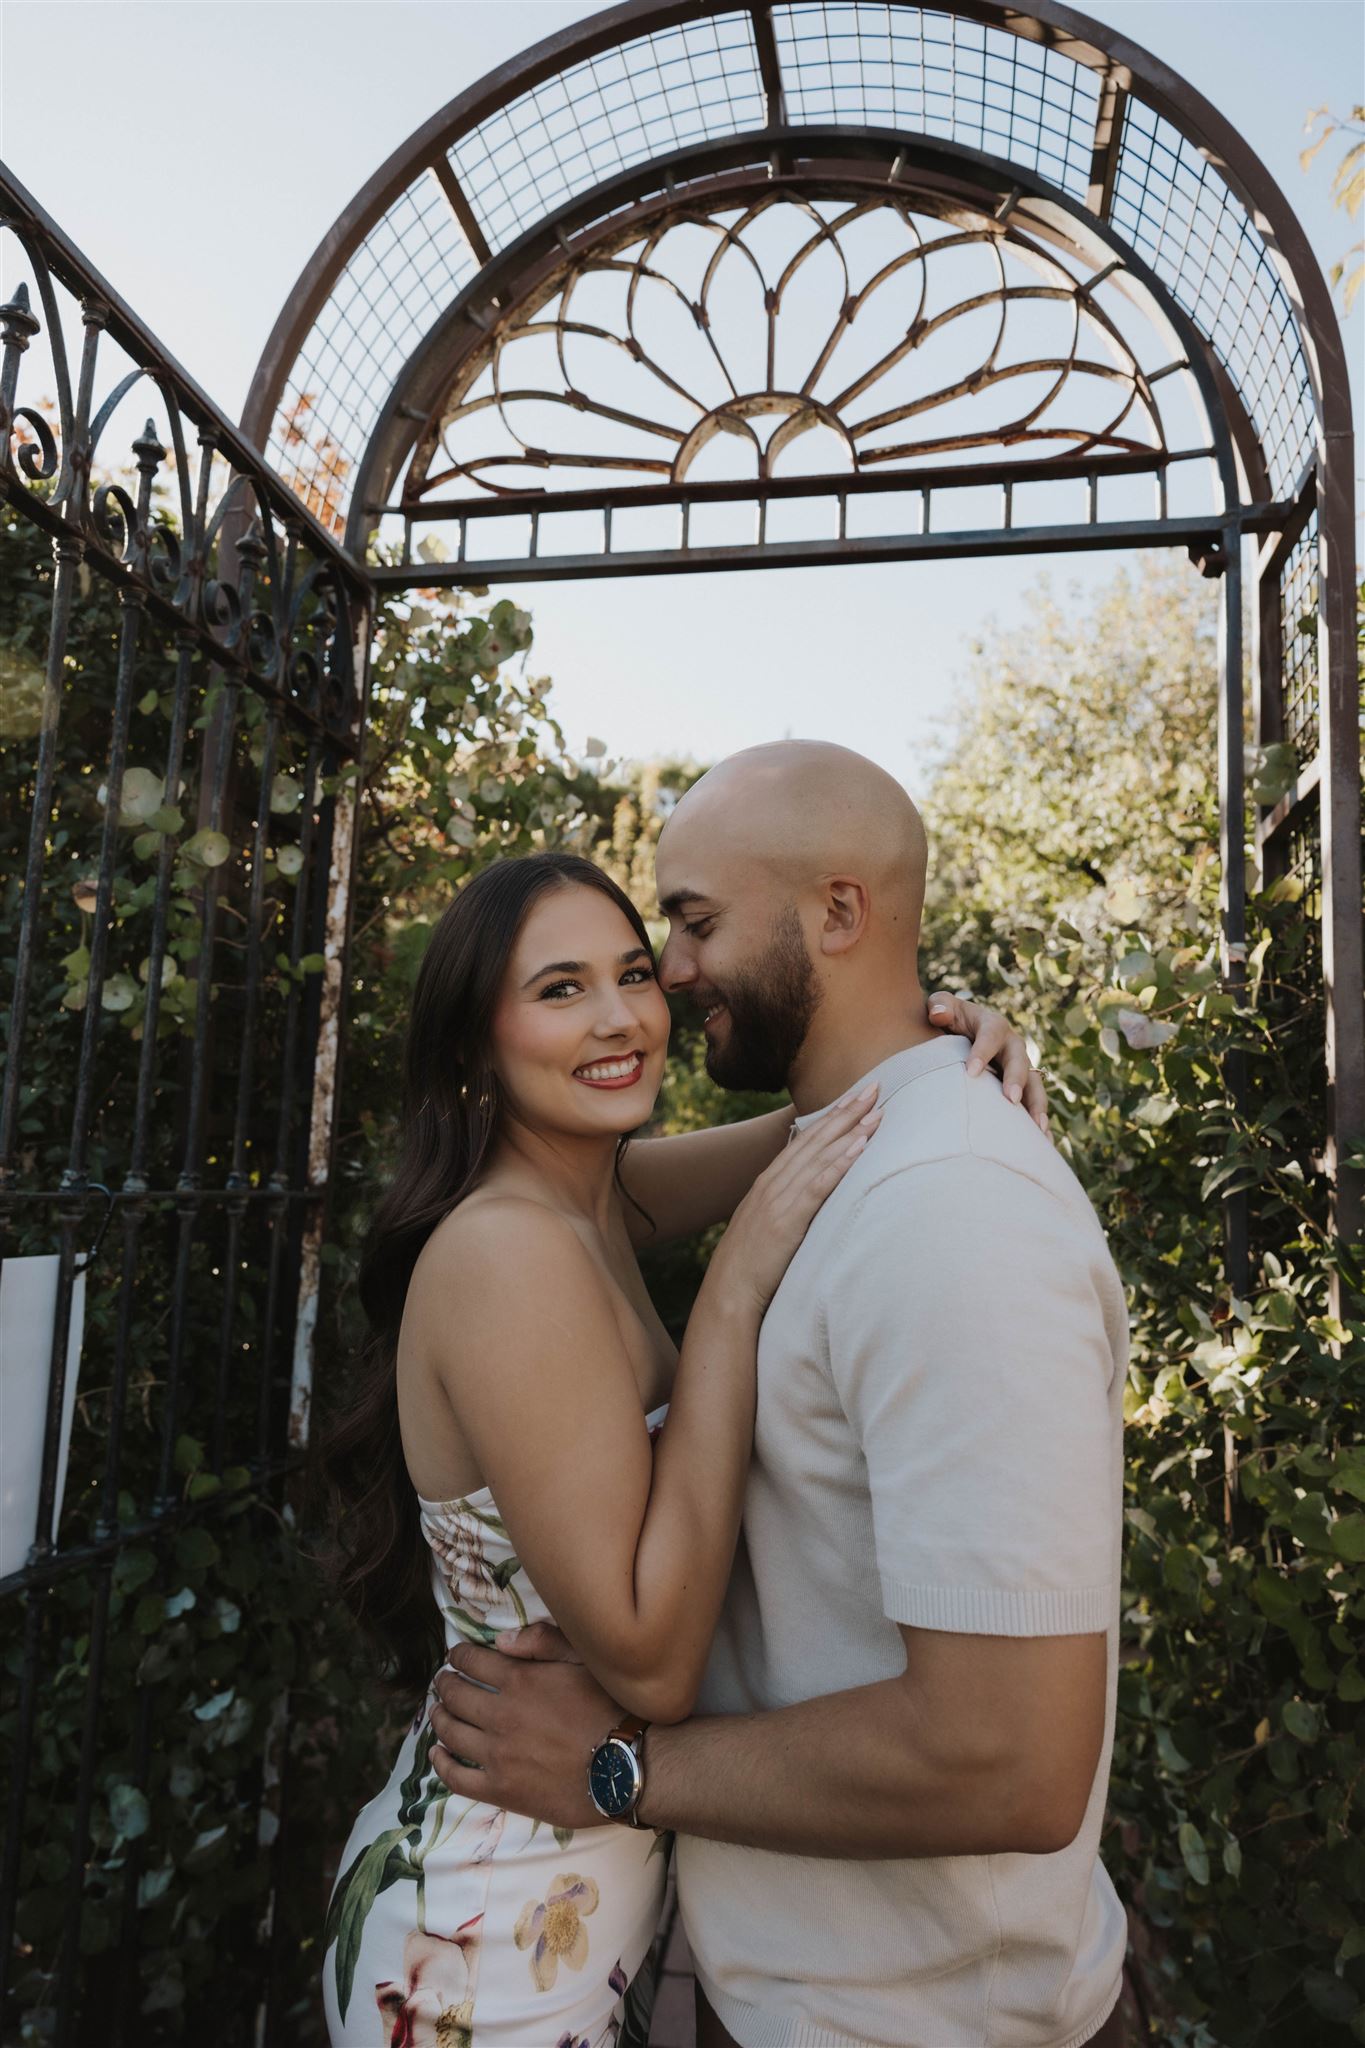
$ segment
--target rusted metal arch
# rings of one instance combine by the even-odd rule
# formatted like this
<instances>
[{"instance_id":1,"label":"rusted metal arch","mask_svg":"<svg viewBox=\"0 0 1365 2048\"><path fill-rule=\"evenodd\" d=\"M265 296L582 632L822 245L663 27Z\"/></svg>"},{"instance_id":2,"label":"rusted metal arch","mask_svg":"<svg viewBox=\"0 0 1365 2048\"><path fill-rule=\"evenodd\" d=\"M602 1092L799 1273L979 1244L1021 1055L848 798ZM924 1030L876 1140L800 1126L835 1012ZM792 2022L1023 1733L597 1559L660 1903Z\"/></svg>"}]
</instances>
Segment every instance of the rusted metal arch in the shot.
<instances>
[{"instance_id":1,"label":"rusted metal arch","mask_svg":"<svg viewBox=\"0 0 1365 2048\"><path fill-rule=\"evenodd\" d=\"M485 76L423 123L368 180L325 235L282 309L257 366L243 413L243 431L264 446L289 368L348 259L390 205L425 167L436 174L481 268L494 255L446 159L450 147L495 111L566 69L642 35L710 17L749 13L767 100L767 124L745 132L746 147L760 155L769 141L779 155L786 130L780 62L771 25L776 0L756 0L747 8L726 8L711 0L625 0L549 37ZM1101 218L1107 213L1118 152L1123 104L1133 93L1205 153L1249 212L1277 266L1295 309L1312 379L1321 436L1325 440L1352 435L1349 384L1343 343L1324 278L1288 201L1243 138L1195 88L1139 46L1071 8L1040 0L1026 14L993 0L957 0L950 13L1055 51L1099 75L1101 84L1088 209Z\"/></svg>"},{"instance_id":2,"label":"rusted metal arch","mask_svg":"<svg viewBox=\"0 0 1365 2048\"><path fill-rule=\"evenodd\" d=\"M978 225L1005 207L1033 236L1089 263L1094 273L1129 277L1177 339L1208 416L1227 509L1236 508L1245 496L1255 518L1263 518L1274 501L1251 421L1205 339L1146 266L1111 230L1057 190L965 145L912 142L890 131L783 130L784 184L799 195L807 184L822 196L890 193L949 222ZM753 142L728 141L692 147L621 174L559 209L486 264L451 304L407 362L378 417L355 480L346 544L360 555L377 511L469 350L481 346L497 306L510 318L515 307L542 296L573 257L648 232L652 219L683 198L700 208L738 205L768 185L766 160L755 167ZM877 479L887 488L913 488L921 472L906 468ZM1019 481L1046 474L1047 466L1025 459L1013 467ZM514 511L550 494L530 491L499 508ZM1212 514L1200 524L1212 535L1223 522ZM821 480L813 475L800 488L816 495ZM674 179L690 174L660 194L659 176ZM1034 529L1038 549L1048 546L1047 529ZM959 472L964 485L977 477L975 465ZM736 495L758 495L759 486L748 482ZM641 487L625 485L620 499L634 498ZM693 486L700 496L729 486Z\"/></svg>"},{"instance_id":3,"label":"rusted metal arch","mask_svg":"<svg viewBox=\"0 0 1365 2048\"><path fill-rule=\"evenodd\" d=\"M1327 1165L1337 1176L1337 1226L1354 1236L1362 1220L1362 1176L1337 1170L1346 1144L1365 1133L1365 1019L1362 1015L1358 743L1353 570L1353 435L1345 351L1328 289L1291 206L1247 143L1202 95L1147 51L1068 7L1039 0L1024 14L994 0L960 0L931 18L912 8L877 9L887 21L967 23L1080 65L1097 84L1086 196L1072 216L1106 228L1124 172L1127 125L1135 111L1169 124L1201 179L1205 170L1243 209L1252 270L1263 256L1288 302L1312 402L1312 421L1296 429L1305 462L1286 501L1283 479L1270 491L1264 442L1239 399L1237 369L1210 333L1191 354L1220 394L1219 414L1242 467L1246 495L1233 495L1222 535L1196 556L1208 572L1224 571L1221 767L1225 857L1240 840L1241 540L1250 531L1265 535L1255 566L1253 685L1257 737L1266 742L1286 735L1285 665L1299 650L1286 644L1285 597L1311 581L1317 595L1317 745L1282 804L1258 819L1257 844L1264 873L1284 871L1320 820L1322 969L1327 1000ZM242 423L249 437L265 445L291 369L350 259L421 173L431 171L474 259L475 272L457 295L478 313L479 284L507 275L513 243L494 249L447 153L507 105L596 56L694 24L743 24L753 43L743 59L761 83L762 120L735 121L678 151L679 167L731 149L731 163L767 161L775 177L791 176L817 128L789 117L788 89L805 88L785 70L779 32L795 38L803 7L772 0L727 9L712 0L628 0L546 39L477 83L428 120L368 181L325 237L279 317L259 364ZM375 398L357 481L376 484L402 441L392 407L376 433L386 400L435 365L426 345L435 325L446 327L451 293ZM919 160L921 182L973 153L910 126L894 135ZM1225 968L1235 986L1243 948L1232 859L1225 858ZM1006 159L1015 183L1057 201L1064 190L1042 167L1041 125L1030 165ZM1192 288L1181 247L1170 284L1158 278L1157 299L1171 317L1180 311L1179 289L1199 304L1209 264ZM608 180L592 177L560 214L599 218ZM623 177L662 173L656 148L637 151ZM868 135L863 124L835 121L850 155ZM1272 356L1278 341L1263 317L1254 341ZM963 550L986 549L985 535L962 535ZM1115 545L1154 537L1110 529ZM1097 545L1096 538L1061 538L1054 545ZM349 536L352 546L365 517L362 506Z\"/></svg>"}]
</instances>

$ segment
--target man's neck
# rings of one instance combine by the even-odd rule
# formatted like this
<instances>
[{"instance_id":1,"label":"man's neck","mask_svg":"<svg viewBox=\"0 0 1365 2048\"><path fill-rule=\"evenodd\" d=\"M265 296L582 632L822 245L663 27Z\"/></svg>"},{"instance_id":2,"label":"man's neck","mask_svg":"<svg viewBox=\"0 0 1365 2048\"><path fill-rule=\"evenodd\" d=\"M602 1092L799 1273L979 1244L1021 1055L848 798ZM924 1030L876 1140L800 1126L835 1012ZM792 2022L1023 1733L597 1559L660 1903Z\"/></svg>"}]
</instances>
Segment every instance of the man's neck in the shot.
<instances>
[{"instance_id":1,"label":"man's neck","mask_svg":"<svg viewBox=\"0 0 1365 2048\"><path fill-rule=\"evenodd\" d=\"M896 1053L943 1036L930 1024L922 995L899 1016L844 1024L843 1029L829 1028L808 1038L789 1080L789 1089L798 1115L810 1114L836 1101L865 1076Z\"/></svg>"}]
</instances>

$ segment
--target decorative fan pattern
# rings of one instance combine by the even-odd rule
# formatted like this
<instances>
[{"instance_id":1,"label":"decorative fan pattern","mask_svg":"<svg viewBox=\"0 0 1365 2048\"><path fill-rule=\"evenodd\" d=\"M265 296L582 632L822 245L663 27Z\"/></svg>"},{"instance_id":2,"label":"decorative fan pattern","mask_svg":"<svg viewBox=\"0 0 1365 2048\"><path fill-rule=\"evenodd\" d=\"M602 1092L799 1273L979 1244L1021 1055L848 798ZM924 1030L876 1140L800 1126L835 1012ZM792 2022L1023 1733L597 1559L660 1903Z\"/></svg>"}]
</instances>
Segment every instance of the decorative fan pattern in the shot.
<instances>
[{"instance_id":1,"label":"decorative fan pattern","mask_svg":"<svg viewBox=\"0 0 1365 2048\"><path fill-rule=\"evenodd\" d=\"M778 191L718 213L678 203L647 228L569 261L532 301L511 309L465 362L439 413L419 440L404 491L405 502L617 485L864 472L968 461L981 449L1042 458L1169 453L1151 373L1170 364L1161 340L1096 280L1085 280L1031 236L989 220L967 225L933 218L897 194L815 202Z\"/></svg>"}]
</instances>

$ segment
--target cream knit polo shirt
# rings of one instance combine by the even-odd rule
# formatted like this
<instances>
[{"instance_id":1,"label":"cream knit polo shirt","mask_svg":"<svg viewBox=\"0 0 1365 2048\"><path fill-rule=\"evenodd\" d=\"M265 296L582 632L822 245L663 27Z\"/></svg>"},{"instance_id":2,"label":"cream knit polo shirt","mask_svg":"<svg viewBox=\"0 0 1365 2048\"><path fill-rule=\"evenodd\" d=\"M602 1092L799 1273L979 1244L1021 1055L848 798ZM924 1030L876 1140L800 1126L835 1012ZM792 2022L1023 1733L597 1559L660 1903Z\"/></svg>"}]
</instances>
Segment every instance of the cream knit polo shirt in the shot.
<instances>
[{"instance_id":1,"label":"cream knit polo shirt","mask_svg":"<svg viewBox=\"0 0 1365 2048\"><path fill-rule=\"evenodd\" d=\"M1128 1321L1121 1287L1094 1213L1068 1166L991 1074L966 1077L967 1041L947 1037L900 1052L874 1070L885 1114L877 1134L816 1217L770 1307L761 1330L755 1446L736 1567L697 1712L762 1712L901 1674L906 1660L897 1624L966 1633L1041 1636L1108 1631L1109 1695L1104 1744L1081 1833L1063 1852L864 1862L794 1856L679 1837L677 1881L686 1930L710 2003L742 2048L1076 2048L1099 2029L1117 1999L1125 1947L1125 1915L1097 1856L1113 1736L1121 1533L1121 1436Z\"/></svg>"}]
</instances>

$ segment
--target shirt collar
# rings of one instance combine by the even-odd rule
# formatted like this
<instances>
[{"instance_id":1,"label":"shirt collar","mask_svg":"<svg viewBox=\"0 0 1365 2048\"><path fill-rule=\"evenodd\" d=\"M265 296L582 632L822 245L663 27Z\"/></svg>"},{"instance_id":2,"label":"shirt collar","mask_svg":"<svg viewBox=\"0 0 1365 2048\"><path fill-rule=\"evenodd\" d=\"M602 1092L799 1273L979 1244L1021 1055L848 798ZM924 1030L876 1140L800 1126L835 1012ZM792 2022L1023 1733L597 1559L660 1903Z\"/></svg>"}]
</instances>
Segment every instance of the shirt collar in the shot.
<instances>
[{"instance_id":1,"label":"shirt collar","mask_svg":"<svg viewBox=\"0 0 1365 2048\"><path fill-rule=\"evenodd\" d=\"M965 1063L971 1051L971 1041L964 1036L943 1034L921 1044L906 1048L892 1055L856 1082L843 1094L852 1094L875 1081L879 1087L878 1106L882 1106L893 1093L926 1074L946 1066ZM803 1129L825 1114L832 1105L795 1117L794 1129Z\"/></svg>"}]
</instances>

